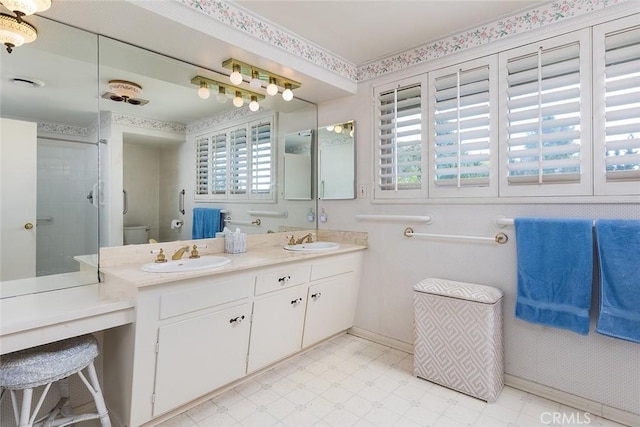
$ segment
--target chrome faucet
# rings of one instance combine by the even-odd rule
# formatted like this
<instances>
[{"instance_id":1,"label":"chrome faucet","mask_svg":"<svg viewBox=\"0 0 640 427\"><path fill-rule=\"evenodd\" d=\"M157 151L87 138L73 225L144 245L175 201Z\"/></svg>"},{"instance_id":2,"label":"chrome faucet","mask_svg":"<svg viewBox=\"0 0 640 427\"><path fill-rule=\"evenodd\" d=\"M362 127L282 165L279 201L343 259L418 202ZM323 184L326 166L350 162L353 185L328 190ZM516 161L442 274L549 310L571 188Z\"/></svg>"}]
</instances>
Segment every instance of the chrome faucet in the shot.
<instances>
[{"instance_id":1,"label":"chrome faucet","mask_svg":"<svg viewBox=\"0 0 640 427\"><path fill-rule=\"evenodd\" d=\"M172 260L180 260L185 252L191 248L189 246L185 246L178 249L172 256Z\"/></svg>"},{"instance_id":2,"label":"chrome faucet","mask_svg":"<svg viewBox=\"0 0 640 427\"><path fill-rule=\"evenodd\" d=\"M295 244L301 244L304 242L308 243L312 243L313 242L312 237L312 233L309 233L301 237L295 241ZM305 240L306 238L306 242Z\"/></svg>"}]
</instances>

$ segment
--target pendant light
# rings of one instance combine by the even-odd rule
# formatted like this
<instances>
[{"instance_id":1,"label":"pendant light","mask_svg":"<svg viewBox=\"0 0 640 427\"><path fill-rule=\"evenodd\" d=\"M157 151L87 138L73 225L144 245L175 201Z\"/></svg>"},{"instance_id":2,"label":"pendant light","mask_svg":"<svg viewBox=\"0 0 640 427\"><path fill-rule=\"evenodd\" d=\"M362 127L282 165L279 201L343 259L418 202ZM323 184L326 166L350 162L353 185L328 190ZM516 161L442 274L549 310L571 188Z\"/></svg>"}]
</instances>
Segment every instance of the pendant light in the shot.
<instances>
[{"instance_id":1,"label":"pendant light","mask_svg":"<svg viewBox=\"0 0 640 427\"><path fill-rule=\"evenodd\" d=\"M14 47L18 47L26 43L33 42L37 37L37 32L35 27L15 17L2 13L0 16L0 42L5 45L8 53L12 52Z\"/></svg>"}]
</instances>

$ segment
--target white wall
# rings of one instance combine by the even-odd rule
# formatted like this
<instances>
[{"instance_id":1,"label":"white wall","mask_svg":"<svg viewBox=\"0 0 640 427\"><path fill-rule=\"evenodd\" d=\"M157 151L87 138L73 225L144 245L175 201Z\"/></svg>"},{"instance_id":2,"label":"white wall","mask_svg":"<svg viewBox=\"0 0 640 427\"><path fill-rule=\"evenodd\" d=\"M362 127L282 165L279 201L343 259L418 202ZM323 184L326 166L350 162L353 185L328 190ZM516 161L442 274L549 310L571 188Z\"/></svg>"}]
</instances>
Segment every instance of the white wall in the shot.
<instances>
[{"instance_id":1,"label":"white wall","mask_svg":"<svg viewBox=\"0 0 640 427\"><path fill-rule=\"evenodd\" d=\"M640 204L630 201L625 203L540 203L534 199L520 203L491 199L492 203L434 202L419 200L403 204L372 204L374 149L376 142L373 130L372 85L424 72L419 66L409 70L360 84L357 95L319 106L319 123L331 123L355 119L357 126L357 189L362 184L366 185L367 198L345 201L319 201L319 209L325 208L329 222L319 225L321 229L364 231L369 233L369 247L365 255L355 327L409 344L413 343L413 285L425 277L436 277L495 286L504 291L504 322L506 373L635 414L640 414L640 345L593 333L585 337L574 333L527 323L514 318L514 303L516 292L516 247L513 227L499 229L492 223L496 216L576 217L589 218L640 218ZM510 238L506 245L488 243L448 241L404 237L402 231L410 225L416 232L481 236L490 237L503 230ZM358 213L418 215L428 213L434 216L433 224L356 221L353 216ZM592 308L592 321L597 310Z\"/></svg>"},{"instance_id":2,"label":"white wall","mask_svg":"<svg viewBox=\"0 0 640 427\"><path fill-rule=\"evenodd\" d=\"M160 190L160 148L156 145L131 144L126 142L125 137L123 171L123 182L128 201L127 211L124 217L124 226L150 226L149 237L159 240Z\"/></svg>"}]
</instances>

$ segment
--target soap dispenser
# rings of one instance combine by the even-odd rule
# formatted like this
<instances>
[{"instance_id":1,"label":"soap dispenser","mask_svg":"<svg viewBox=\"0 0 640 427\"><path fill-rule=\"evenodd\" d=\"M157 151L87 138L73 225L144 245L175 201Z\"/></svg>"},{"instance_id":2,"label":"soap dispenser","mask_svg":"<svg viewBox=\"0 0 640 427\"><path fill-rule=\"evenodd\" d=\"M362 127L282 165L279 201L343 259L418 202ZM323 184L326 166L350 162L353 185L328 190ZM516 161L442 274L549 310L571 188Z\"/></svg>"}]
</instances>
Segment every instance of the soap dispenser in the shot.
<instances>
[{"instance_id":1,"label":"soap dispenser","mask_svg":"<svg viewBox=\"0 0 640 427\"><path fill-rule=\"evenodd\" d=\"M322 210L320 214L319 215L319 221L323 223L325 223L327 220L327 215L324 208L322 208Z\"/></svg>"},{"instance_id":2,"label":"soap dispenser","mask_svg":"<svg viewBox=\"0 0 640 427\"><path fill-rule=\"evenodd\" d=\"M311 207L307 215L307 220L310 222L314 222L315 220L315 215L313 211L313 207L312 209Z\"/></svg>"}]
</instances>

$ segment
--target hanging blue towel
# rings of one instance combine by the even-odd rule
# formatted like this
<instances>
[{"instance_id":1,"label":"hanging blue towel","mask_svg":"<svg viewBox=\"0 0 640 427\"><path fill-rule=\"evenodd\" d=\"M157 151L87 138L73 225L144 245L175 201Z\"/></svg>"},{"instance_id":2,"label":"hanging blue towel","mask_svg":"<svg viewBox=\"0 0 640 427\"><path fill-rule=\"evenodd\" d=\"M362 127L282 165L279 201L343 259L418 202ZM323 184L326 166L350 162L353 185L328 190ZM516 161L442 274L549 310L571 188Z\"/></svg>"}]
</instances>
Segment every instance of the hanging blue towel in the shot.
<instances>
[{"instance_id":1,"label":"hanging blue towel","mask_svg":"<svg viewBox=\"0 0 640 427\"><path fill-rule=\"evenodd\" d=\"M222 230L221 226L222 222L220 209L214 208L201 208L197 207L193 209L192 239L214 238L216 233Z\"/></svg>"},{"instance_id":2,"label":"hanging blue towel","mask_svg":"<svg viewBox=\"0 0 640 427\"><path fill-rule=\"evenodd\" d=\"M585 335L588 334L590 321L589 314L593 276L593 220L572 219L516 218L515 225L517 244L517 261L518 285L515 314L517 318L534 323L566 329Z\"/></svg>"},{"instance_id":3,"label":"hanging blue towel","mask_svg":"<svg viewBox=\"0 0 640 427\"><path fill-rule=\"evenodd\" d=\"M630 341L640 343L640 269L638 263L640 259L640 220L597 220L596 225L596 231L600 268L600 310L595 332Z\"/></svg>"}]
</instances>

